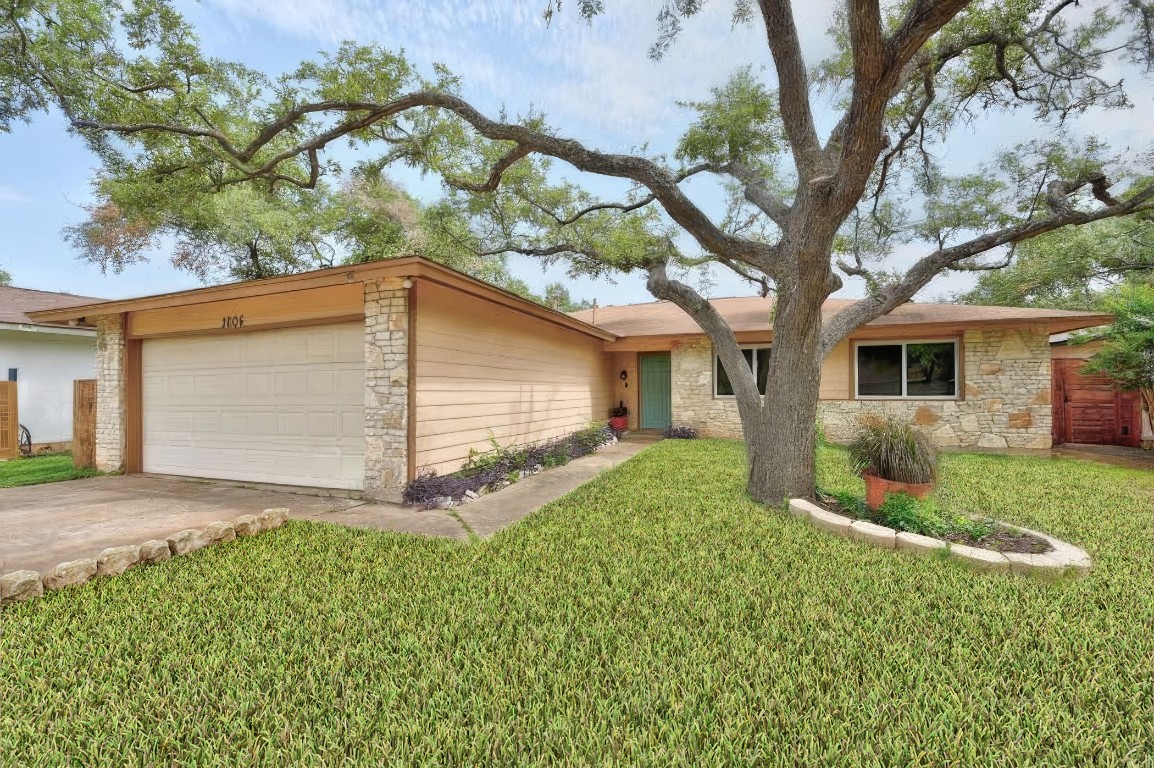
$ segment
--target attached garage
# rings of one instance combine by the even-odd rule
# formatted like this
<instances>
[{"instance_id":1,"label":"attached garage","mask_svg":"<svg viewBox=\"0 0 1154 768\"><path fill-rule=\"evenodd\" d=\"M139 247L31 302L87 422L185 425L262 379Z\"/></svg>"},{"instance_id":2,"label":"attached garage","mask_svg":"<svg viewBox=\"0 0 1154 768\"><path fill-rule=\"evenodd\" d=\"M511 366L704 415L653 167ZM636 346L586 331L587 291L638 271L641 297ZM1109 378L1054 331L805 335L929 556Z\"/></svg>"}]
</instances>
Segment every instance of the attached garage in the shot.
<instances>
[{"instance_id":1,"label":"attached garage","mask_svg":"<svg viewBox=\"0 0 1154 768\"><path fill-rule=\"evenodd\" d=\"M423 259L412 257L53 311L52 320L97 328L97 397L96 464L103 470L359 491L369 498L397 500L405 484L421 470L454 471L473 449L488 450L491 433L505 444L533 442L571 432L609 414L611 378L602 345L615 335Z\"/></svg>"},{"instance_id":2,"label":"attached garage","mask_svg":"<svg viewBox=\"0 0 1154 768\"><path fill-rule=\"evenodd\" d=\"M142 414L142 469L151 473L345 489L362 489L364 456L364 330L360 323L258 331L239 335L178 337L144 340L141 350Z\"/></svg>"}]
</instances>

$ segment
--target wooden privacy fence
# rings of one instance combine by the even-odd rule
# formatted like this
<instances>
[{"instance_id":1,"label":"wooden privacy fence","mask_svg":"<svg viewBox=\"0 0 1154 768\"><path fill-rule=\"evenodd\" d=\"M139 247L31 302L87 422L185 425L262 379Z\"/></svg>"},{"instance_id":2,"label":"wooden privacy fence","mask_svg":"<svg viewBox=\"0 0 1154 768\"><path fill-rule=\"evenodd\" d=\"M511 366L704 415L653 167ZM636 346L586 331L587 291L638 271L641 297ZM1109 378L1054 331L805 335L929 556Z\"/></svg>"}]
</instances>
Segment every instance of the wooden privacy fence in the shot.
<instances>
[{"instance_id":1,"label":"wooden privacy fence","mask_svg":"<svg viewBox=\"0 0 1154 768\"><path fill-rule=\"evenodd\" d=\"M78 468L95 468L96 397L96 379L74 380L73 415L73 433L72 452L74 466Z\"/></svg>"},{"instance_id":2,"label":"wooden privacy fence","mask_svg":"<svg viewBox=\"0 0 1154 768\"><path fill-rule=\"evenodd\" d=\"M9 459L19 456L19 425L17 395L17 382L0 381L0 459Z\"/></svg>"}]
</instances>

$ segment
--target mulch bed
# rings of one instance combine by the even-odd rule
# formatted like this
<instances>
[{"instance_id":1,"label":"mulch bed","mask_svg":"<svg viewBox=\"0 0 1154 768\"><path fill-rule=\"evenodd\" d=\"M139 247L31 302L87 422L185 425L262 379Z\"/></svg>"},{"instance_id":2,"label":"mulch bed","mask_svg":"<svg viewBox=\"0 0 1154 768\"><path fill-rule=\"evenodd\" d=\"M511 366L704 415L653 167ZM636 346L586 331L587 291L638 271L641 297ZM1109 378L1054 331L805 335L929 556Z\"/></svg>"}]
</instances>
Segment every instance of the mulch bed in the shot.
<instances>
[{"instance_id":1,"label":"mulch bed","mask_svg":"<svg viewBox=\"0 0 1154 768\"><path fill-rule=\"evenodd\" d=\"M1004 527L998 525L992 533L979 539L964 533L951 533L941 537L947 541L963 545L1001 552L1007 552L1031 554L1042 554L1053 551L1053 547L1045 540L1032 535Z\"/></svg>"},{"instance_id":2,"label":"mulch bed","mask_svg":"<svg viewBox=\"0 0 1154 768\"><path fill-rule=\"evenodd\" d=\"M1018 531L998 524L991 533L980 538L976 538L966 533L960 532L947 534L939 538L952 543L994 551L1030 554L1043 554L1053 551L1051 544L1047 541L1031 534ZM870 522L878 522L860 516L855 509L847 509L835 498L819 492L816 501L818 505L833 513Z\"/></svg>"}]
</instances>

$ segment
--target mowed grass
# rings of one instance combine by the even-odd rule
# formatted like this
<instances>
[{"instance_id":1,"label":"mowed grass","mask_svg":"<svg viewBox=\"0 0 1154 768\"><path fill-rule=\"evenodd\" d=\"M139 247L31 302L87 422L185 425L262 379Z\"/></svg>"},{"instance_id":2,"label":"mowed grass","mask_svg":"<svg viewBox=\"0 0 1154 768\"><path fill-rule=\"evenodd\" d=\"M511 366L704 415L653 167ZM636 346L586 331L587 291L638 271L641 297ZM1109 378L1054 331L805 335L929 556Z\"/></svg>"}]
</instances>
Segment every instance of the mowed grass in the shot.
<instances>
[{"instance_id":1,"label":"mowed grass","mask_svg":"<svg viewBox=\"0 0 1154 768\"><path fill-rule=\"evenodd\" d=\"M74 467L71 454L53 454L16 459L0 462L0 488L4 488L48 483L94 476L100 473L91 469L78 469Z\"/></svg>"},{"instance_id":2,"label":"mowed grass","mask_svg":"<svg viewBox=\"0 0 1154 768\"><path fill-rule=\"evenodd\" d=\"M290 521L285 528L0 611L0 762L9 764L422 765L1147 765L1154 757L1154 563L1151 526L1154 477L1140 472L1079 462L969 455L944 457L942 495L951 503L1041 528L1087 548L1098 564L1088 579L1055 581L973 572L951 561L883 551L836 537L746 499L742 446L724 441L665 441L487 542L455 543ZM821 449L822 484L850 488L856 483L840 450Z\"/></svg>"}]
</instances>

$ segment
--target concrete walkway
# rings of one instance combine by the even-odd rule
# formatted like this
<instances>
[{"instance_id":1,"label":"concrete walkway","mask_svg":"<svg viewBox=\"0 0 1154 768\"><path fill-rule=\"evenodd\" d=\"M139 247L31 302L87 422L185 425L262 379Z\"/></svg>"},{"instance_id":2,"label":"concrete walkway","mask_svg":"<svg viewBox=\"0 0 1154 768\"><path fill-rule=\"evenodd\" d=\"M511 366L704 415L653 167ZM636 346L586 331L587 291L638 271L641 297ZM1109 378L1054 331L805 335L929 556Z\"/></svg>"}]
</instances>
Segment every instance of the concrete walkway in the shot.
<instances>
[{"instance_id":1,"label":"concrete walkway","mask_svg":"<svg viewBox=\"0 0 1154 768\"><path fill-rule=\"evenodd\" d=\"M175 532L276 507L289 508L289 517L361 528L408 533L440 538L467 539L471 533L486 538L641 451L659 438L641 434L555 469L549 469L472 503L452 510L429 510L308 493L306 489L253 488L231 483L139 475L102 477L0 490L0 574L26 569L43 573L62 562L97 556L105 548L165 538Z\"/></svg>"},{"instance_id":2,"label":"concrete walkway","mask_svg":"<svg viewBox=\"0 0 1154 768\"><path fill-rule=\"evenodd\" d=\"M462 521L478 536L487 537L525 517L532 512L566 494L606 471L631 458L661 438L656 436L630 434L616 444L603 447L593 454L573 461L563 466L542 471L496 493L487 495L455 510Z\"/></svg>"},{"instance_id":3,"label":"concrete walkway","mask_svg":"<svg viewBox=\"0 0 1154 768\"><path fill-rule=\"evenodd\" d=\"M605 471L627 460L658 440L659 436L644 434L630 434L616 444L603 447L593 454L573 461L566 465L547 470L465 505L448 510L423 510L392 504L368 503L346 508L329 510L315 509L290 512L290 517L333 523L355 527L465 540L471 534L486 538L522 519L541 507L566 494Z\"/></svg>"},{"instance_id":4,"label":"concrete walkway","mask_svg":"<svg viewBox=\"0 0 1154 768\"><path fill-rule=\"evenodd\" d=\"M1100 462L1133 469L1154 470L1154 450L1144 450L1132 447L1082 444L1063 444L1052 448L1053 456Z\"/></svg>"}]
</instances>

